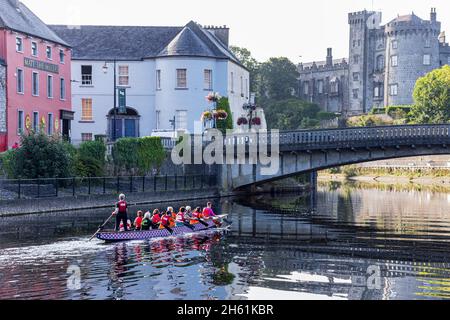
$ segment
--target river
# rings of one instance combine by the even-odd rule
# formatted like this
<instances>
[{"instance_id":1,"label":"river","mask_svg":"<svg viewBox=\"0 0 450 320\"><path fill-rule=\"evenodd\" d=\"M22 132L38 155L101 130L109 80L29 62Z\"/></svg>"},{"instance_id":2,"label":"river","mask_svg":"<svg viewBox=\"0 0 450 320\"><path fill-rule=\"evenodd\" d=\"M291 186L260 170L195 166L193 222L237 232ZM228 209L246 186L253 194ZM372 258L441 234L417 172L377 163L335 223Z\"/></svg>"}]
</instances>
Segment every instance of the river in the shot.
<instances>
[{"instance_id":1,"label":"river","mask_svg":"<svg viewBox=\"0 0 450 320\"><path fill-rule=\"evenodd\" d=\"M258 197L241 199L216 199L214 202L218 213L228 213L233 223L231 229L175 238L116 244L104 244L98 240L87 241L111 210L57 213L0 219L0 299L127 299L165 299L184 300L231 299L235 300L256 299L326 299L345 300L450 299L450 193L414 189L365 187L331 184L320 186L315 198L291 195Z\"/></svg>"}]
</instances>

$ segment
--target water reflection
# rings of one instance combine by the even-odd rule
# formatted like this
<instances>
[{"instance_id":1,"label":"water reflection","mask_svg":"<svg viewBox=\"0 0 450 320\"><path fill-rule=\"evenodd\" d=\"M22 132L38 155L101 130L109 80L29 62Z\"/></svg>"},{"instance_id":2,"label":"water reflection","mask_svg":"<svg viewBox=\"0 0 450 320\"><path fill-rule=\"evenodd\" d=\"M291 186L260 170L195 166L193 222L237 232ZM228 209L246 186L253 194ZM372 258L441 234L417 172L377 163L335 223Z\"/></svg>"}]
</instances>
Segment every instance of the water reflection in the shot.
<instances>
[{"instance_id":1,"label":"water reflection","mask_svg":"<svg viewBox=\"0 0 450 320\"><path fill-rule=\"evenodd\" d=\"M294 196L271 198L266 196L249 199L216 200L220 213L230 213L233 224L228 232L213 232L145 242L131 242L112 245L85 241L108 212L84 213L75 226L71 225L74 216L68 214L33 217L8 218L1 220L0 283L0 299L174 299L421 299L439 299L450 298L450 213L447 193L394 189L360 188L338 185L321 187L312 204L308 198ZM79 265L81 272L81 290L70 291L67 286L67 268L71 265ZM12 231L10 226L19 226Z\"/></svg>"}]
</instances>

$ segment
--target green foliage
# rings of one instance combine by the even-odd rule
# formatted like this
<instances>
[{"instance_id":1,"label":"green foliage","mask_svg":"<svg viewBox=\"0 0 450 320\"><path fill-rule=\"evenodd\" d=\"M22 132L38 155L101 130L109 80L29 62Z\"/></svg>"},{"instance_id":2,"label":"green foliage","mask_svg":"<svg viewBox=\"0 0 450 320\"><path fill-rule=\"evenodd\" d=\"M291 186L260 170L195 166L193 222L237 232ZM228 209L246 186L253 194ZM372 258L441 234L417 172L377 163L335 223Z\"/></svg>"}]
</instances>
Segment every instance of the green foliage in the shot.
<instances>
[{"instance_id":1,"label":"green foliage","mask_svg":"<svg viewBox=\"0 0 450 320\"><path fill-rule=\"evenodd\" d=\"M412 109L412 106L410 105L400 105L398 106L390 106L386 108L386 113L394 119L405 119Z\"/></svg>"},{"instance_id":2,"label":"green foliage","mask_svg":"<svg viewBox=\"0 0 450 320\"><path fill-rule=\"evenodd\" d=\"M292 98L296 91L298 84L298 80L299 74L296 65L287 58L283 57L278 58L271 58L266 62L261 65L260 71L259 96L264 99L265 98L278 101Z\"/></svg>"},{"instance_id":3,"label":"green foliage","mask_svg":"<svg viewBox=\"0 0 450 320\"><path fill-rule=\"evenodd\" d=\"M49 137L43 133L26 135L21 137L21 147L11 152L7 157L9 161L10 172L10 176L14 178L26 178L30 179L43 178L65 178L71 176L71 156L67 149L66 145L59 137Z\"/></svg>"},{"instance_id":4,"label":"green foliage","mask_svg":"<svg viewBox=\"0 0 450 320\"><path fill-rule=\"evenodd\" d=\"M100 141L88 141L82 143L79 147L76 154L75 159L75 171L77 176L86 177L100 177L104 175L106 161L105 159L106 151L106 147L104 143Z\"/></svg>"},{"instance_id":5,"label":"green foliage","mask_svg":"<svg viewBox=\"0 0 450 320\"><path fill-rule=\"evenodd\" d=\"M450 123L450 66L446 65L429 73L423 77L417 80L413 95L415 103L409 115L409 122L420 124Z\"/></svg>"},{"instance_id":6,"label":"green foliage","mask_svg":"<svg viewBox=\"0 0 450 320\"><path fill-rule=\"evenodd\" d=\"M3 172L2 173L8 177L10 178L14 178L14 168L13 164L14 154L16 150L10 150L0 154L0 166Z\"/></svg>"},{"instance_id":7,"label":"green foliage","mask_svg":"<svg viewBox=\"0 0 450 320\"><path fill-rule=\"evenodd\" d=\"M113 153L114 163L119 170L132 171L130 172L144 174L154 167L160 167L166 156L166 154L161 142L161 138L157 137L146 137L144 138L123 138L118 140L114 146Z\"/></svg>"},{"instance_id":8,"label":"green foliage","mask_svg":"<svg viewBox=\"0 0 450 320\"><path fill-rule=\"evenodd\" d=\"M266 119L268 124L268 127L273 129L290 130L309 128L314 128L320 124L319 117L324 115L321 111L318 105L309 103L298 99L287 99L289 100L273 101L268 102L265 108Z\"/></svg>"},{"instance_id":9,"label":"green foliage","mask_svg":"<svg viewBox=\"0 0 450 320\"><path fill-rule=\"evenodd\" d=\"M217 109L226 111L228 114L228 118L225 120L218 120L217 123L217 129L222 130L220 131L224 132L228 129L232 130L233 128L233 117L229 103L229 102L228 98L222 97L219 101L217 105Z\"/></svg>"},{"instance_id":10,"label":"green foliage","mask_svg":"<svg viewBox=\"0 0 450 320\"><path fill-rule=\"evenodd\" d=\"M242 63L249 71L250 75L250 92L257 92L259 75L260 67L260 63L256 59L252 57L251 53L248 49L235 46L230 46L230 48L233 53Z\"/></svg>"},{"instance_id":11,"label":"green foliage","mask_svg":"<svg viewBox=\"0 0 450 320\"><path fill-rule=\"evenodd\" d=\"M369 114L373 115L378 114L385 114L386 112L386 108L372 108L372 109Z\"/></svg>"},{"instance_id":12,"label":"green foliage","mask_svg":"<svg viewBox=\"0 0 450 320\"><path fill-rule=\"evenodd\" d=\"M383 118L378 115L362 115L364 116L360 116L349 118L347 121L347 126L350 127L367 127L380 126L384 126L393 125L393 121L392 120L388 120Z\"/></svg>"}]
</instances>

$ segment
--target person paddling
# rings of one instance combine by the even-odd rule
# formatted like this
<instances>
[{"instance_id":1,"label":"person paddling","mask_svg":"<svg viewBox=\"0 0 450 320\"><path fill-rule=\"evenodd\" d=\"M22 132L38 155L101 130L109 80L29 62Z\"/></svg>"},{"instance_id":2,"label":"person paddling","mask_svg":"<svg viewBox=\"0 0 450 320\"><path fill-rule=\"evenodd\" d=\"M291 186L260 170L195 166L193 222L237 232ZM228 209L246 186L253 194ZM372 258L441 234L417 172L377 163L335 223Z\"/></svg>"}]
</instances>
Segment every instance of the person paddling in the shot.
<instances>
[{"instance_id":1,"label":"person paddling","mask_svg":"<svg viewBox=\"0 0 450 320\"><path fill-rule=\"evenodd\" d=\"M203 218L202 212L200 207L197 207L192 214L191 223L191 224L195 224L194 225L199 223L199 220Z\"/></svg>"},{"instance_id":2,"label":"person paddling","mask_svg":"<svg viewBox=\"0 0 450 320\"><path fill-rule=\"evenodd\" d=\"M185 225L186 217L185 218L186 208L182 207L183 208L180 208L179 212L176 217L176 227L181 227Z\"/></svg>"},{"instance_id":3,"label":"person paddling","mask_svg":"<svg viewBox=\"0 0 450 320\"><path fill-rule=\"evenodd\" d=\"M112 214L116 216L115 232L116 230L116 232L120 231L120 226L122 221L124 227L124 231L128 231L128 205L125 199L126 199L125 195L121 194L119 197L119 201L115 204L116 209L114 213Z\"/></svg>"},{"instance_id":4,"label":"person paddling","mask_svg":"<svg viewBox=\"0 0 450 320\"><path fill-rule=\"evenodd\" d=\"M162 216L160 224L160 229L172 228L174 225L174 220L172 216L173 213L169 211L168 211Z\"/></svg>"},{"instance_id":5,"label":"person paddling","mask_svg":"<svg viewBox=\"0 0 450 320\"><path fill-rule=\"evenodd\" d=\"M152 219L151 214L150 212L146 212L143 219L140 230L145 231L149 231L152 227Z\"/></svg>"},{"instance_id":6,"label":"person paddling","mask_svg":"<svg viewBox=\"0 0 450 320\"><path fill-rule=\"evenodd\" d=\"M152 229L158 229L160 224L162 215L158 209L156 209L153 211L153 215L151 219L151 223Z\"/></svg>"},{"instance_id":7,"label":"person paddling","mask_svg":"<svg viewBox=\"0 0 450 320\"><path fill-rule=\"evenodd\" d=\"M141 226L143 219L144 214L143 213L142 211L138 211L137 214L137 218L135 219L134 224L135 230L141 230Z\"/></svg>"},{"instance_id":8,"label":"person paddling","mask_svg":"<svg viewBox=\"0 0 450 320\"><path fill-rule=\"evenodd\" d=\"M213 210L212 207L212 203L208 201L206 209L205 207L202 213L204 219L209 219L215 217L216 217L216 215Z\"/></svg>"}]
</instances>

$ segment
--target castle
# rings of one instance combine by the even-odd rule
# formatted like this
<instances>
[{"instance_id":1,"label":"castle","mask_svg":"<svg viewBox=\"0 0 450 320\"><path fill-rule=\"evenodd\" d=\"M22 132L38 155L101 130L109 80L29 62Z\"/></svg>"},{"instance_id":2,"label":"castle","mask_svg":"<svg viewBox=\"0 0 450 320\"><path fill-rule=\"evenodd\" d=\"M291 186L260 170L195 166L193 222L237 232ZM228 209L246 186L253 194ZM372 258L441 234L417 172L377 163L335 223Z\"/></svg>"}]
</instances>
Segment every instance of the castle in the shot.
<instances>
[{"instance_id":1,"label":"castle","mask_svg":"<svg viewBox=\"0 0 450 320\"><path fill-rule=\"evenodd\" d=\"M441 24L437 19L436 8L431 8L430 20L423 20L414 14L399 16L385 25L381 26L381 12L366 11L350 13L348 19L350 28L349 51L349 58L333 60L332 49L328 47L326 61L299 64L298 69L300 74L298 91L299 99L319 104L325 111L339 113L348 116L363 114L368 112L373 108L397 105L409 105L413 103L412 95L417 79L433 70L450 63L450 46L446 41L445 32L441 32Z\"/></svg>"}]
</instances>

